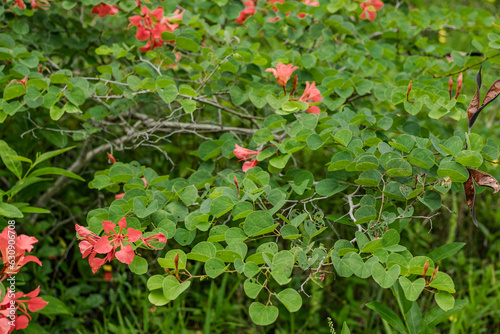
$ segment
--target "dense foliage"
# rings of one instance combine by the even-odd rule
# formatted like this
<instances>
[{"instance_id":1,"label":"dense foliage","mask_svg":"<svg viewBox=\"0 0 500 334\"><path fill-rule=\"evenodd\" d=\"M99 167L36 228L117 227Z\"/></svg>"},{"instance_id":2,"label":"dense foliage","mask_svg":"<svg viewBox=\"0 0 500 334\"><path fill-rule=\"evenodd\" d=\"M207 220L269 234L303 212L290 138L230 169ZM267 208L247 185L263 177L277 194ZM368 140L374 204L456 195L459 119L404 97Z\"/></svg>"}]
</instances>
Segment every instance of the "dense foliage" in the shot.
<instances>
[{"instance_id":1,"label":"dense foliage","mask_svg":"<svg viewBox=\"0 0 500 334\"><path fill-rule=\"evenodd\" d=\"M497 200L484 186L500 190L495 178L499 155L495 111L500 90L500 20L490 11L460 6L451 9L430 7L418 2L261 0L235 1L84 0L80 1L6 0L0 5L0 91L1 164L0 179L0 248L4 265L0 287L0 333L28 327L26 331L58 333L77 328L82 332L161 332L172 330L251 332L370 332L431 333L449 330L460 317L463 332L498 329L498 301L498 286L484 292L480 306L474 295L473 273L487 267L495 284L497 248L488 250L478 242L494 240L497 210L483 203ZM16 254L9 263L9 249ZM14 318L7 312L14 304Z\"/></svg>"}]
</instances>

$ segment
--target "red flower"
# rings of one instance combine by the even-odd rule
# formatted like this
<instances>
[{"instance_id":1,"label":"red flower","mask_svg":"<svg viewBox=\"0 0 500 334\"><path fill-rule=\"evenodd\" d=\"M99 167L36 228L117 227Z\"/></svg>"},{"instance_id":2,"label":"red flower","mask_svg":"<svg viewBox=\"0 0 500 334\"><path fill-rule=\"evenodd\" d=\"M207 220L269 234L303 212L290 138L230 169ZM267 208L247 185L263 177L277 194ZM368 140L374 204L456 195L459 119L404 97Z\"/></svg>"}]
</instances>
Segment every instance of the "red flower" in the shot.
<instances>
[{"instance_id":1,"label":"red flower","mask_svg":"<svg viewBox=\"0 0 500 334\"><path fill-rule=\"evenodd\" d=\"M115 160L114 156L109 153L107 153L107 156L108 158L113 164L116 163L116 158Z\"/></svg>"},{"instance_id":2,"label":"red flower","mask_svg":"<svg viewBox=\"0 0 500 334\"><path fill-rule=\"evenodd\" d=\"M16 292L14 293L8 288L6 293L0 305L0 333L9 333L16 329L23 329L27 327L31 318L28 311L35 312L45 307L48 303L38 296L40 288L38 288L29 293L25 294L22 292ZM25 314L17 316L16 314L18 310Z\"/></svg>"},{"instance_id":3,"label":"red flower","mask_svg":"<svg viewBox=\"0 0 500 334\"><path fill-rule=\"evenodd\" d=\"M360 17L363 19L367 19L367 18L371 21L373 21L376 17L376 11L378 11L382 9L383 5L384 5L382 1L378 0L368 0L362 3L361 2L361 7L363 11L363 12Z\"/></svg>"},{"instance_id":4,"label":"red flower","mask_svg":"<svg viewBox=\"0 0 500 334\"><path fill-rule=\"evenodd\" d=\"M303 3L306 5L317 7L319 6L319 2L318 1L306 0ZM299 18L303 18L307 15L304 13L299 13L298 16Z\"/></svg>"},{"instance_id":5,"label":"red flower","mask_svg":"<svg viewBox=\"0 0 500 334\"><path fill-rule=\"evenodd\" d=\"M48 0L30 0L30 2L32 9L34 9L39 8L43 10L47 10L50 6L50 5L48 2ZM40 2L42 3L39 3Z\"/></svg>"},{"instance_id":6,"label":"red flower","mask_svg":"<svg viewBox=\"0 0 500 334\"><path fill-rule=\"evenodd\" d=\"M126 228L127 225L126 219L124 216L118 223L119 231L117 234L114 230L117 225L109 221L103 221L104 232L108 235L104 235L94 244L94 250L100 254L107 254L107 257L117 258L121 262L127 264L131 264L135 256L134 250L131 244L136 241L142 236L143 233L133 228ZM126 234L122 231L126 229ZM117 251L118 247L121 250Z\"/></svg>"},{"instance_id":7,"label":"red flower","mask_svg":"<svg viewBox=\"0 0 500 334\"><path fill-rule=\"evenodd\" d=\"M93 8L91 12L93 14L97 14L102 18L108 15L114 15L118 13L118 8L116 5L112 5L101 3L100 3Z\"/></svg>"},{"instance_id":8,"label":"red flower","mask_svg":"<svg viewBox=\"0 0 500 334\"><path fill-rule=\"evenodd\" d=\"M310 84L306 80L306 88L303 94L299 100L300 101L306 102L310 104L316 102L318 102L322 100L322 96L320 92L315 86L315 82L312 82L312 84ZM309 113L318 114L321 112L320 111L319 107L310 105L307 111ZM312 102L311 102L307 100L312 100Z\"/></svg>"},{"instance_id":9,"label":"red flower","mask_svg":"<svg viewBox=\"0 0 500 334\"><path fill-rule=\"evenodd\" d=\"M16 6L20 9L24 10L26 8L25 4L23 0L15 0L14 6Z\"/></svg>"},{"instance_id":10,"label":"red flower","mask_svg":"<svg viewBox=\"0 0 500 334\"><path fill-rule=\"evenodd\" d=\"M264 71L268 72L272 72L277 79L278 84L279 84L283 87L285 87L292 74L299 67L293 67L292 68L293 64L290 64L286 65L282 63L278 63L276 69L272 68L269 68Z\"/></svg>"},{"instance_id":11,"label":"red flower","mask_svg":"<svg viewBox=\"0 0 500 334\"><path fill-rule=\"evenodd\" d=\"M162 39L161 34L166 31L171 32L178 28L179 24L177 22L182 19L183 13L178 10L174 11L174 16L170 17L164 17L164 8L159 7L151 12L149 8L143 5L141 12L141 15L137 15L129 18L130 23L129 28L136 25L137 29L136 38L139 40L148 40L147 44L139 49L144 52L145 52L158 47L161 47L165 41Z\"/></svg>"},{"instance_id":12,"label":"red flower","mask_svg":"<svg viewBox=\"0 0 500 334\"><path fill-rule=\"evenodd\" d=\"M181 21L183 17L183 13L182 11L181 13L179 9L177 9L171 14L174 14L174 16L168 17L163 17L160 21L162 25L163 23L166 27L168 32L172 32L178 28L180 23L176 23Z\"/></svg>"},{"instance_id":13,"label":"red flower","mask_svg":"<svg viewBox=\"0 0 500 334\"><path fill-rule=\"evenodd\" d=\"M249 161L247 161L243 164L242 169L245 173L251 168L255 167L258 163L258 161L255 157L262 151L255 151L244 148L239 146L240 145L235 144L235 149L232 151L239 160L237 161L242 161L252 159Z\"/></svg>"},{"instance_id":14,"label":"red flower","mask_svg":"<svg viewBox=\"0 0 500 334\"><path fill-rule=\"evenodd\" d=\"M29 262L35 262L41 266L42 264L36 256L31 255L25 256L25 252L30 252L33 248L34 243L38 242L37 238L24 235L17 235L14 229L6 227L0 235L0 250L2 257L4 267L0 273L5 275L0 281L4 280L8 276L17 274L22 266Z\"/></svg>"},{"instance_id":15,"label":"red flower","mask_svg":"<svg viewBox=\"0 0 500 334\"><path fill-rule=\"evenodd\" d=\"M236 22L241 25L242 25L247 18L255 14L256 10L255 9L255 1L253 0L249 0L247 1L243 1L243 5L244 4L246 8L244 10L240 11L239 17L237 19L236 17Z\"/></svg>"}]
</instances>

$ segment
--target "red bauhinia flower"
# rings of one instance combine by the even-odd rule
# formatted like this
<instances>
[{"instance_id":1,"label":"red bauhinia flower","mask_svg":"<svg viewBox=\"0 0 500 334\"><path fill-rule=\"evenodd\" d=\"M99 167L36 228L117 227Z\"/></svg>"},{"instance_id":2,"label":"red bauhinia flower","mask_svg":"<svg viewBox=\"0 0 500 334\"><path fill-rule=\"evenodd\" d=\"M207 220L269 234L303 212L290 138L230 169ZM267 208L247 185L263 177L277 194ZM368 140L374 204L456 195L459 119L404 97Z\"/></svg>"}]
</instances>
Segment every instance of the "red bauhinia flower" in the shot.
<instances>
[{"instance_id":1,"label":"red bauhinia flower","mask_svg":"<svg viewBox=\"0 0 500 334\"><path fill-rule=\"evenodd\" d=\"M278 84L284 88L286 88L285 87L293 72L299 68L297 66L293 67L293 64L290 64L286 65L282 63L278 63L276 67L276 69L272 68L269 68L264 71L269 72L271 72L277 79Z\"/></svg>"},{"instance_id":2,"label":"red bauhinia flower","mask_svg":"<svg viewBox=\"0 0 500 334\"><path fill-rule=\"evenodd\" d=\"M243 1L244 6L245 4L245 9L241 11L240 10L239 17L235 20L238 24L242 25L247 18L255 14L256 10L255 9L255 1L253 0L249 0L247 1Z\"/></svg>"},{"instance_id":3,"label":"red bauhinia flower","mask_svg":"<svg viewBox=\"0 0 500 334\"><path fill-rule=\"evenodd\" d=\"M320 6L319 5L319 1L305 0L303 3L306 5L316 7ZM299 18L303 18L307 15L304 13L299 13L298 16Z\"/></svg>"},{"instance_id":4,"label":"red bauhinia flower","mask_svg":"<svg viewBox=\"0 0 500 334\"><path fill-rule=\"evenodd\" d=\"M256 156L262 151L255 151L248 149L242 147L237 144L235 144L235 150L234 148L233 152L238 159L241 159L237 161L251 160L249 161L245 161L245 162L242 167L242 171L246 173L249 169L255 167L258 163L258 159L257 161Z\"/></svg>"},{"instance_id":5,"label":"red bauhinia flower","mask_svg":"<svg viewBox=\"0 0 500 334\"><path fill-rule=\"evenodd\" d=\"M320 92L315 86L315 82L312 82L312 84L310 84L306 80L306 88L303 94L299 100L300 101L306 102L310 104L321 101L322 100L322 96ZM308 109L307 110L308 113L318 114L320 113L320 109L316 106L310 105ZM308 100L312 100L312 102L310 101Z\"/></svg>"},{"instance_id":6,"label":"red bauhinia flower","mask_svg":"<svg viewBox=\"0 0 500 334\"><path fill-rule=\"evenodd\" d=\"M104 235L100 237L96 234L77 224L75 227L81 241L79 246L82 254L82 258L89 256L89 264L95 274L99 268L107 262L112 261L115 257L122 263L130 264L133 260L135 255L132 243L141 240L147 247L158 249L148 242L154 240L159 243L166 243L166 237L161 233L156 234L146 238L142 237L142 232L132 228L128 228L125 216L118 223L119 230L117 234L116 229L117 225L109 221L103 221ZM99 254L107 254L104 258L95 257Z\"/></svg>"},{"instance_id":7,"label":"red bauhinia flower","mask_svg":"<svg viewBox=\"0 0 500 334\"><path fill-rule=\"evenodd\" d=\"M2 301L0 304L0 334L11 333L14 329L16 330L23 329L27 327L31 318L28 311L35 312L45 307L48 303L38 296L40 290L39 287L29 293L25 294L22 292L15 292L15 293L8 288ZM16 315L18 310L25 314L20 315Z\"/></svg>"},{"instance_id":8,"label":"red bauhinia flower","mask_svg":"<svg viewBox=\"0 0 500 334\"><path fill-rule=\"evenodd\" d=\"M31 255L25 256L26 252L30 252L33 248L34 243L38 242L37 238L24 235L17 235L14 229L6 227L0 235L0 250L4 267L0 273L4 275L0 281L2 281L7 277L18 273L20 268L29 262L35 262L41 266L42 264L36 256Z\"/></svg>"},{"instance_id":9,"label":"red bauhinia flower","mask_svg":"<svg viewBox=\"0 0 500 334\"><path fill-rule=\"evenodd\" d=\"M117 5L111 5L103 3L100 3L93 8L91 12L93 14L97 14L102 18L108 15L113 15L117 14L119 10L118 9Z\"/></svg>"},{"instance_id":10,"label":"red bauhinia flower","mask_svg":"<svg viewBox=\"0 0 500 334\"><path fill-rule=\"evenodd\" d=\"M165 41L162 39L161 34L166 31L171 32L178 28L179 24L177 22L182 19L183 13L178 10L174 11L174 16L170 17L164 17L164 10L161 6L151 12L147 6L142 6L141 15L137 15L129 18L130 23L129 28L136 25L137 29L136 38L139 40L148 40L147 44L139 49L144 52L145 52L158 47L161 47Z\"/></svg>"},{"instance_id":11,"label":"red bauhinia flower","mask_svg":"<svg viewBox=\"0 0 500 334\"><path fill-rule=\"evenodd\" d=\"M367 19L367 18L371 21L373 21L376 17L376 12L382 9L383 5L384 5L382 1L378 0L368 0L360 4L363 11L363 13L359 16L363 19Z\"/></svg>"},{"instance_id":12,"label":"red bauhinia flower","mask_svg":"<svg viewBox=\"0 0 500 334\"><path fill-rule=\"evenodd\" d=\"M118 225L108 221L103 221L103 227L105 234L98 240L94 246L95 251L100 254L106 254L112 258L116 257L121 262L127 264L131 264L135 256L134 250L132 246L132 243L140 239L143 233L133 228L127 228L126 218L124 217L118 222L119 230L117 234L115 229Z\"/></svg>"},{"instance_id":13,"label":"red bauhinia flower","mask_svg":"<svg viewBox=\"0 0 500 334\"><path fill-rule=\"evenodd\" d=\"M30 2L32 9L34 9L39 8L43 10L47 10L50 6L50 5L48 2L48 0L30 0Z\"/></svg>"}]
</instances>

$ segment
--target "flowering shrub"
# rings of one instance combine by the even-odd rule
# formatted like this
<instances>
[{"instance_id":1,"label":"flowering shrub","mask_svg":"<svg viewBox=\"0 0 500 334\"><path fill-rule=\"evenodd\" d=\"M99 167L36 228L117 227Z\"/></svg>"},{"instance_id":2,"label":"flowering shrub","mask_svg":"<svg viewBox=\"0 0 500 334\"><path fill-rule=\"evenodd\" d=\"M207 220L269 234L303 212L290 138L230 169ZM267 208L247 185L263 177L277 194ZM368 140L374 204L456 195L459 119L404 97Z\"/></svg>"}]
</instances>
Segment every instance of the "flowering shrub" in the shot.
<instances>
[{"instance_id":1,"label":"flowering shrub","mask_svg":"<svg viewBox=\"0 0 500 334\"><path fill-rule=\"evenodd\" d=\"M500 187L494 176L500 153L492 124L495 120L478 115L500 95L499 65L500 38L491 13L462 7L458 10L417 8L402 1L395 5L378 1L244 1L184 2L124 0L34 1L3 1L0 16L7 27L0 35L0 124L10 140L0 140L1 175L0 224L16 218L19 230L38 231L44 238L65 224L73 226L61 255L48 246L45 259L30 254L37 237L17 235L13 259L9 259L9 226L0 236L3 266L0 291L0 331L6 332L27 327L33 311L48 315L71 314L57 296L45 296L43 287L14 292L6 282L30 261L40 265L60 256L55 268L37 267L34 277L40 280L51 270L66 270L59 284L64 287L73 267L63 263L70 252L78 253L78 278L105 281L107 292L121 278L110 273L126 271L125 280L138 276L152 310L174 305L193 292L193 284L237 275L245 313L255 326L271 326L298 313L319 287L333 286L341 292L345 282L359 282L378 291L378 299L363 301L391 327L401 333L427 333L469 306L455 280L463 273L452 269L449 260L468 244L438 239L433 246L426 241L434 225L442 223L458 193L469 209L465 222L484 228L489 223L476 219L476 201L483 186L499 191ZM467 42L446 44L446 32L469 31ZM9 323L10 304L18 316L15 326ZM48 219L57 212L65 220L59 225ZM352 330L362 332L362 326L350 320ZM481 101L482 81L490 87ZM66 167L61 156L72 160ZM31 150L20 139L31 141Z\"/></svg>"}]
</instances>

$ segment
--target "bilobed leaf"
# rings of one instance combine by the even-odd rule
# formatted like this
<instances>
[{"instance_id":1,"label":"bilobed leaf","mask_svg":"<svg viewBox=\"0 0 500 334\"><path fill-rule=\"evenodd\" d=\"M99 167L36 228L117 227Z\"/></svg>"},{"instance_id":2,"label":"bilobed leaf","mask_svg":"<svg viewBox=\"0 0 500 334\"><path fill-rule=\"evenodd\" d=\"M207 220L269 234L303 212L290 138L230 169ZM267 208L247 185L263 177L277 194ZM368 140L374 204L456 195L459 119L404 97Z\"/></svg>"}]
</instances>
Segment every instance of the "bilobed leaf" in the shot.
<instances>
[{"instance_id":1,"label":"bilobed leaf","mask_svg":"<svg viewBox=\"0 0 500 334\"><path fill-rule=\"evenodd\" d=\"M249 311L250 317L255 324L262 326L266 326L271 324L275 322L279 314L279 311L277 307L271 305L265 306L261 303L257 302L253 302L249 307Z\"/></svg>"},{"instance_id":2,"label":"bilobed leaf","mask_svg":"<svg viewBox=\"0 0 500 334\"><path fill-rule=\"evenodd\" d=\"M453 308L455 304L455 299L449 292L443 291L441 291L436 294L435 293L435 298L436 302L441 309L445 311L450 311L448 310L454 309Z\"/></svg>"},{"instance_id":3,"label":"bilobed leaf","mask_svg":"<svg viewBox=\"0 0 500 334\"><path fill-rule=\"evenodd\" d=\"M291 312L296 312L301 308L302 304L302 299L298 292L295 290L291 288L287 288L276 295L282 304L283 303L290 313Z\"/></svg>"},{"instance_id":4,"label":"bilobed leaf","mask_svg":"<svg viewBox=\"0 0 500 334\"><path fill-rule=\"evenodd\" d=\"M470 174L468 179L467 180L464 184L464 188L466 200L468 206L474 223L478 228L478 224L475 215L475 207L474 209L475 201L475 189L472 174Z\"/></svg>"},{"instance_id":5,"label":"bilobed leaf","mask_svg":"<svg viewBox=\"0 0 500 334\"><path fill-rule=\"evenodd\" d=\"M492 176L491 175L475 169L468 168L470 174L473 178L477 185L490 187L494 190L494 194L500 190L500 185L498 181Z\"/></svg>"}]
</instances>

